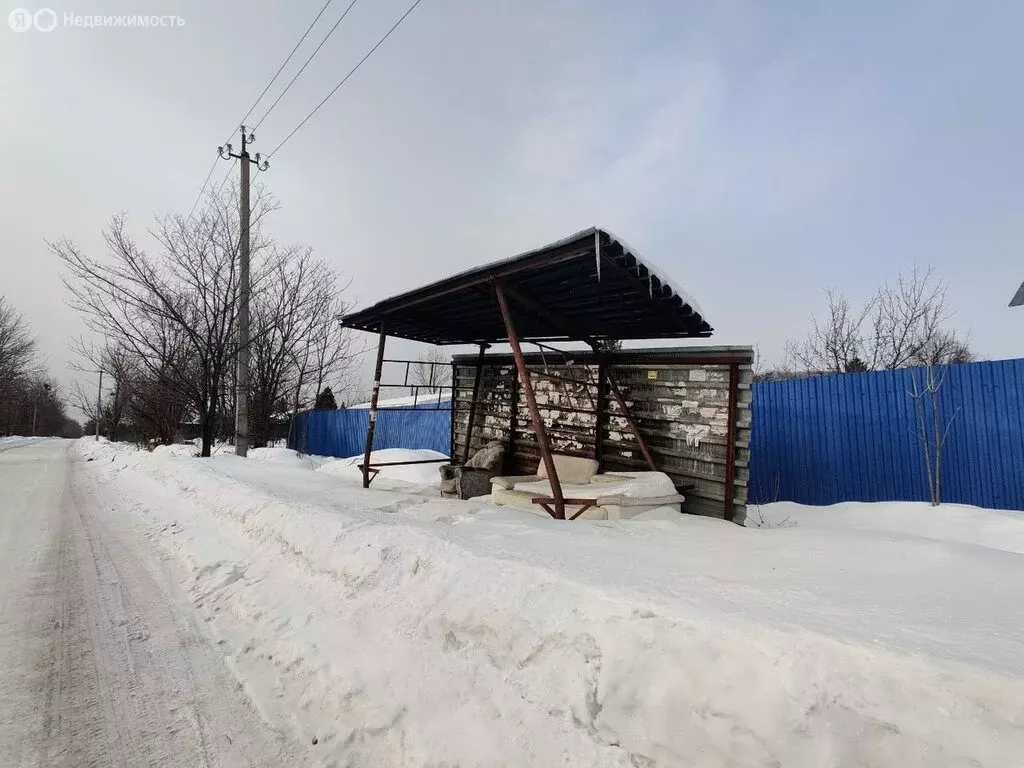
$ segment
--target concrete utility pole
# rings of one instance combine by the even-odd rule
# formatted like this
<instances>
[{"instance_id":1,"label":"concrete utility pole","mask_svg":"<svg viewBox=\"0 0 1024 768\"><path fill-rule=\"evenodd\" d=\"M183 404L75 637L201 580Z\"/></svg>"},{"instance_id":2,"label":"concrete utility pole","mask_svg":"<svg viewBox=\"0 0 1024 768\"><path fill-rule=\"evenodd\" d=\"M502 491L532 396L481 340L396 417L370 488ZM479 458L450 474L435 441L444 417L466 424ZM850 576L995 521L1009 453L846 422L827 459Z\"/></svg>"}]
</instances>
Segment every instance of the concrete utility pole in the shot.
<instances>
[{"instance_id":1,"label":"concrete utility pole","mask_svg":"<svg viewBox=\"0 0 1024 768\"><path fill-rule=\"evenodd\" d=\"M254 164L260 172L268 169L270 161L262 161L258 152L253 160L248 154L247 145L254 142L254 135L246 132L245 126L241 126L241 152L234 155L230 142L226 147L218 147L218 153L222 159L234 158L240 160L240 239L239 243L240 265L239 273L240 289L238 316L238 353L237 357L235 447L236 455L246 457L249 445L248 403L250 342L250 295L251 291L250 264L250 163Z\"/></svg>"},{"instance_id":2,"label":"concrete utility pole","mask_svg":"<svg viewBox=\"0 0 1024 768\"><path fill-rule=\"evenodd\" d=\"M102 369L98 371L99 375L99 380L97 396L97 407L95 423L95 441L98 442L100 435L100 422L101 410L102 394L103 372Z\"/></svg>"},{"instance_id":3,"label":"concrete utility pole","mask_svg":"<svg viewBox=\"0 0 1024 768\"><path fill-rule=\"evenodd\" d=\"M40 395L37 393L34 404L31 436L35 437L37 428L37 418ZM43 383L42 387L45 392L48 393L50 389L50 385L47 383Z\"/></svg>"}]
</instances>

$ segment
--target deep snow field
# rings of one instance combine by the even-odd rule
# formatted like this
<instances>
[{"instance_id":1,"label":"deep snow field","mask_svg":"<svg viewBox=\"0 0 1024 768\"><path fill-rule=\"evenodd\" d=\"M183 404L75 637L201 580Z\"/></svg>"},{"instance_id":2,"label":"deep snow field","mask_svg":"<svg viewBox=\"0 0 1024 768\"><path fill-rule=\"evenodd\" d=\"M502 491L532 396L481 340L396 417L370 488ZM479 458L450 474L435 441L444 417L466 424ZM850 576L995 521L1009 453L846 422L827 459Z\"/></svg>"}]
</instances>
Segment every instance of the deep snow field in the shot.
<instances>
[{"instance_id":1,"label":"deep snow field","mask_svg":"<svg viewBox=\"0 0 1024 768\"><path fill-rule=\"evenodd\" d=\"M73 448L85 471L99 473L125 493L125 509L147 538L174 555L182 583L228 663L268 724L316 744L323 765L358 766L1024 766L1024 514L950 505L848 504L818 509L780 502L751 511L747 528L716 520L657 512L629 522L556 521L479 501L450 501L436 497L437 464L386 468L366 492L354 460L300 457L284 448L257 449L241 460L225 449L210 459L193 458L193 446L174 446L149 453L88 438ZM374 454L394 460L421 454L399 451Z\"/></svg>"}]
</instances>

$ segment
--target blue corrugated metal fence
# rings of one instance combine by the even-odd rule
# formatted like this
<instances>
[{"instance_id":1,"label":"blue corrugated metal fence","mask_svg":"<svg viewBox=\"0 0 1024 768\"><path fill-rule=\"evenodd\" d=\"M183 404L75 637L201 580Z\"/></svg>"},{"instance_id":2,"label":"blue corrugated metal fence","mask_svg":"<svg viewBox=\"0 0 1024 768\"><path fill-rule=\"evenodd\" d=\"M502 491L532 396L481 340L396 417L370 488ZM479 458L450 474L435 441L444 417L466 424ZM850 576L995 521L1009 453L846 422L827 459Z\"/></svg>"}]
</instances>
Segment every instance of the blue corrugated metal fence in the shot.
<instances>
[{"instance_id":1,"label":"blue corrugated metal fence","mask_svg":"<svg viewBox=\"0 0 1024 768\"><path fill-rule=\"evenodd\" d=\"M784 500L820 505L844 501L929 500L926 475L913 398L913 370L894 370L755 384L754 391L749 499L753 502ZM1024 358L949 366L938 395L941 429L948 427L942 466L941 501L1024 511ZM930 426L930 404L925 401Z\"/></svg>"},{"instance_id":2,"label":"blue corrugated metal fence","mask_svg":"<svg viewBox=\"0 0 1024 768\"><path fill-rule=\"evenodd\" d=\"M327 456L348 457L359 455L363 453L368 422L369 409L354 409L309 411L297 415L288 446L304 453ZM437 408L432 405L414 409L379 409L374 438L374 449L399 448L417 448L430 449L450 455L450 412L447 407Z\"/></svg>"}]
</instances>

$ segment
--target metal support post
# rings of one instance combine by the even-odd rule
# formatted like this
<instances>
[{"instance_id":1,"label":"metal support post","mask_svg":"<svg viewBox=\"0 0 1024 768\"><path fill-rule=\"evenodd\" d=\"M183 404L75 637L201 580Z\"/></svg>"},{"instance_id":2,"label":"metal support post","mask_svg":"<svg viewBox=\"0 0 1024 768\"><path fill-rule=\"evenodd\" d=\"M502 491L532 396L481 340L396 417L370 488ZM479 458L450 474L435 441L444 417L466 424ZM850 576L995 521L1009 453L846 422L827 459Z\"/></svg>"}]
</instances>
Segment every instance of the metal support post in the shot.
<instances>
[{"instance_id":1,"label":"metal support post","mask_svg":"<svg viewBox=\"0 0 1024 768\"><path fill-rule=\"evenodd\" d=\"M633 418L631 411L624 399L613 376L612 372L609 368L605 373L612 393L618 404L623 416L627 423L636 440L640 450L652 471L658 471L655 462L644 440L636 423Z\"/></svg>"},{"instance_id":2,"label":"metal support post","mask_svg":"<svg viewBox=\"0 0 1024 768\"><path fill-rule=\"evenodd\" d=\"M522 388L526 398L543 463L552 489L556 519L565 519L565 504L543 421L540 414L532 384L523 356L519 340L514 327L508 302L500 283L494 282L495 294L503 319L510 346L511 346Z\"/></svg>"},{"instance_id":3,"label":"metal support post","mask_svg":"<svg viewBox=\"0 0 1024 768\"><path fill-rule=\"evenodd\" d=\"M461 464L465 465L469 458L471 447L472 434L475 420L476 413L482 374L482 369L486 350L488 345L481 343L479 349L479 353L476 367L471 401L469 407L466 435L463 450Z\"/></svg>"},{"instance_id":4,"label":"metal support post","mask_svg":"<svg viewBox=\"0 0 1024 768\"><path fill-rule=\"evenodd\" d=\"M374 381L369 412L367 429L362 468L363 480L363 487L368 488L371 480L370 471L370 455L372 450L377 414L377 410L381 380L386 338L385 326L381 324L379 335L378 349L375 368Z\"/></svg>"}]
</instances>

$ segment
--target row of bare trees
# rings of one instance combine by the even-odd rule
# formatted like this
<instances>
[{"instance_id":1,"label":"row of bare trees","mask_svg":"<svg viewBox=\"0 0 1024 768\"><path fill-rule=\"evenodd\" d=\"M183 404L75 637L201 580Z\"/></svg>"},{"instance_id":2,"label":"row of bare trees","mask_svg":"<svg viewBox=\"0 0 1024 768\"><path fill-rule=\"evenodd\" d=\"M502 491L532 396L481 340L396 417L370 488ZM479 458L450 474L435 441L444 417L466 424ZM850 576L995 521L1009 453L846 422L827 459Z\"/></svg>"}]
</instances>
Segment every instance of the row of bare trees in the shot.
<instances>
[{"instance_id":1,"label":"row of bare trees","mask_svg":"<svg viewBox=\"0 0 1024 768\"><path fill-rule=\"evenodd\" d=\"M238 352L236 319L239 296L239 222L236 190L222 194L210 196L203 210L194 217L175 215L158 217L148 232L154 244L147 250L131 235L125 214L115 216L104 233L107 253L102 259L85 254L68 240L50 243L51 250L65 264L64 283L87 329L102 341L76 344L83 370L104 371L110 386L99 406L85 389L73 392L78 407L112 433L127 418L147 439L170 443L187 420L198 422L204 456L209 456L217 434L233 421L235 402L235 369ZM267 233L265 223L277 204L261 190L254 191L251 224L251 306L250 427L253 447L264 445L271 438L274 424L310 405L327 382L337 383L346 373L350 359L348 339L336 321L345 307L337 275L306 247L281 245Z\"/></svg>"},{"instance_id":2,"label":"row of bare trees","mask_svg":"<svg viewBox=\"0 0 1024 768\"><path fill-rule=\"evenodd\" d=\"M0 295L0 435L51 435L73 437L81 433L77 423L67 417L58 384L48 376L36 340L27 322L4 297Z\"/></svg>"},{"instance_id":3,"label":"row of bare trees","mask_svg":"<svg viewBox=\"0 0 1024 768\"><path fill-rule=\"evenodd\" d=\"M968 362L975 359L967 340L948 326L953 314L947 299L947 284L937 278L931 268L921 270L916 268L908 275L900 274L895 283L885 283L862 306L855 306L840 290L827 290L828 310L824 318L812 317L809 331L803 339L791 340L786 347L786 368L805 374L823 374L892 369Z\"/></svg>"}]
</instances>

